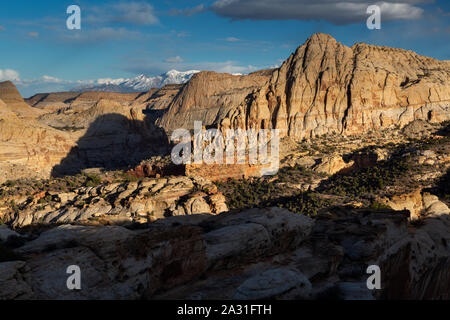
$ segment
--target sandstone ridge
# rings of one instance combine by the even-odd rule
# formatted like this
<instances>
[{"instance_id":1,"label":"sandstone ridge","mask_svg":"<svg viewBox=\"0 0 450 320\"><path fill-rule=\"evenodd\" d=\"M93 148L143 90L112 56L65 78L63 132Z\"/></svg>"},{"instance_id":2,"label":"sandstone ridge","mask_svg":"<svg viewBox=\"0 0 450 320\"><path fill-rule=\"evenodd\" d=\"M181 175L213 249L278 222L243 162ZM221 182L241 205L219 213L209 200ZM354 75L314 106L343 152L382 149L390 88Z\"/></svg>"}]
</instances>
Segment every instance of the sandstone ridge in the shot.
<instances>
[{"instance_id":1,"label":"sandstone ridge","mask_svg":"<svg viewBox=\"0 0 450 320\"><path fill-rule=\"evenodd\" d=\"M364 44L357 44L348 48L327 34L314 34L287 59L278 69L237 77L204 72L196 75L181 91L162 118L160 123L169 131L179 127L193 127L192 119L203 120L205 126L216 125L222 128L276 128L282 130L282 134L298 138L302 138L334 132L344 134L356 134L393 125L403 126L416 119L438 122L450 119L450 63L419 55L411 51ZM223 87L227 88L226 92L222 92Z\"/></svg>"}]
</instances>

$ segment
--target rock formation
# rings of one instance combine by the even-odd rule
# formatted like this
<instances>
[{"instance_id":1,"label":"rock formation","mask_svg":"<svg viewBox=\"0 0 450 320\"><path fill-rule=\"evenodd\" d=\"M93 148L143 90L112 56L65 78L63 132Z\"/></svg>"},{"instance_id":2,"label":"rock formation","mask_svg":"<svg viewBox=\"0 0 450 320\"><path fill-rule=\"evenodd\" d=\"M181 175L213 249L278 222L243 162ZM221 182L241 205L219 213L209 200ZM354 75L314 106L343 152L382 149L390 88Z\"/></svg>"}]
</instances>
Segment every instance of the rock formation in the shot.
<instances>
[{"instance_id":1,"label":"rock formation","mask_svg":"<svg viewBox=\"0 0 450 320\"><path fill-rule=\"evenodd\" d=\"M237 77L212 73L201 73L194 76L171 104L166 114L161 119L160 124L169 131L178 128L193 128L193 120L202 120L205 125L217 125L223 128L276 128L282 130L282 134L298 138L309 137L328 133L357 134L394 125L403 126L416 119L438 122L450 119L450 62L421 56L411 51L371 45L361 43L348 47L339 43L329 35L321 34L314 34L285 61L279 69Z\"/></svg>"},{"instance_id":2,"label":"rock formation","mask_svg":"<svg viewBox=\"0 0 450 320\"><path fill-rule=\"evenodd\" d=\"M152 223L145 228L133 230L117 226L100 227L65 225L43 232L35 240L11 235L6 243L17 244L10 258L0 262L0 299L215 299L449 299L450 285L449 215L443 215L437 218L426 218L421 226L407 226L408 212L378 211L335 207L321 213L315 220L279 208L253 209L238 213L227 213L216 216L198 215L174 217ZM82 290L66 290L66 270L69 265L78 265L82 272ZM379 265L382 274L380 290L368 290L366 283L368 276L366 270L369 265Z\"/></svg>"},{"instance_id":3,"label":"rock formation","mask_svg":"<svg viewBox=\"0 0 450 320\"><path fill-rule=\"evenodd\" d=\"M93 223L97 222L117 224L124 224L136 222L145 223L171 216L201 214L217 214L228 211L225 197L217 191L217 187L207 180L200 178L176 177L155 179L145 179L134 182L106 182L96 186L87 186L71 189L66 192L56 191L43 191L30 196L2 196L0 203L0 221L16 228L22 228L30 225L43 224L80 223ZM16 209L10 207L10 203L15 203Z\"/></svg>"},{"instance_id":4,"label":"rock formation","mask_svg":"<svg viewBox=\"0 0 450 320\"><path fill-rule=\"evenodd\" d=\"M23 99L14 84L10 81L6 81L4 82L0 82L0 99L5 103L7 108L18 116L25 118L32 118L38 116L41 112L40 110L30 107ZM5 108L5 106L2 107Z\"/></svg>"},{"instance_id":5,"label":"rock formation","mask_svg":"<svg viewBox=\"0 0 450 320\"><path fill-rule=\"evenodd\" d=\"M395 126L402 127L414 120L423 120L430 124L450 119L450 62L421 56L411 51L358 43L349 48L328 35L315 33L277 69L265 70L241 76L211 72L196 73L188 83L181 85L170 85L143 93L71 92L38 94L24 101L11 82L0 83L0 114L2 121L0 144L0 167L5 168L0 175L0 181L29 176L48 177L51 173L60 174L77 172L85 167L100 166L109 168L136 164L152 155L168 152L167 138L173 130L179 128L193 129L194 121L201 121L205 127L232 128L276 128L281 130L281 134L296 139L309 138L324 134L355 135ZM345 168L346 164L331 160L316 169L323 172L334 173ZM337 164L325 164L330 161Z\"/></svg>"},{"instance_id":6,"label":"rock formation","mask_svg":"<svg viewBox=\"0 0 450 320\"><path fill-rule=\"evenodd\" d=\"M140 94L118 94L105 92L97 93L61 93L38 95L27 100L33 107L24 102L14 85L10 82L2 82L0 88L0 183L9 179L32 178L47 178L53 175L76 173L87 167L115 167L135 164L155 154L167 152L168 139L162 130L158 130L142 112L142 108L134 108L129 104Z\"/></svg>"}]
</instances>

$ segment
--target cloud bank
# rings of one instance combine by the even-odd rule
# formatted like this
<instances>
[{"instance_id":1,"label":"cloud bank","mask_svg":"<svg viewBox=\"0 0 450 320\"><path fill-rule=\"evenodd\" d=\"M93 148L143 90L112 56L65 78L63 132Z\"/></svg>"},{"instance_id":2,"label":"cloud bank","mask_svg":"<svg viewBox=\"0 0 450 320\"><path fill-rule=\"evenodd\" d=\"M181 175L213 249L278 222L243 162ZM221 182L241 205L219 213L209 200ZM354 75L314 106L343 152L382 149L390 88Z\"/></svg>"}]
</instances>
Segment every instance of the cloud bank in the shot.
<instances>
[{"instance_id":1,"label":"cloud bank","mask_svg":"<svg viewBox=\"0 0 450 320\"><path fill-rule=\"evenodd\" d=\"M323 20L338 25L343 25L355 23L360 23L366 20L368 16L366 10L369 5L377 4L381 7L382 21L408 20L420 18L423 13L423 9L414 5L423 2L427 2L427 0L405 0L373 2L361 0L317 0L313 1L307 0L217 0L211 5L210 9L218 15L235 20L304 20L308 21L315 20Z\"/></svg>"}]
</instances>

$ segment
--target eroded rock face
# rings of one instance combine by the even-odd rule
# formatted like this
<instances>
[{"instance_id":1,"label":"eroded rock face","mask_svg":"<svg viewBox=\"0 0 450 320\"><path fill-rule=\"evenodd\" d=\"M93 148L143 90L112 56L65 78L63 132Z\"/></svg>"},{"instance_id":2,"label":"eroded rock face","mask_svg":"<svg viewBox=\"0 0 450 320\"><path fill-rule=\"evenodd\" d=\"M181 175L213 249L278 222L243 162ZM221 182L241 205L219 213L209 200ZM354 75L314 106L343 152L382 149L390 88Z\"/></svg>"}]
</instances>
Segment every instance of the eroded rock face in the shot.
<instances>
[{"instance_id":1,"label":"eroded rock face","mask_svg":"<svg viewBox=\"0 0 450 320\"><path fill-rule=\"evenodd\" d=\"M19 116L19 117L28 119L37 117L41 114L41 110L33 108L25 102L15 86L11 81L7 81L3 82L0 82L0 99L5 103L7 108L12 112ZM5 106L2 107L5 108Z\"/></svg>"},{"instance_id":2,"label":"eroded rock face","mask_svg":"<svg viewBox=\"0 0 450 320\"><path fill-rule=\"evenodd\" d=\"M202 72L195 74L187 84L182 89L172 102L166 113L156 122L170 132L178 128L190 129L194 127L194 121L202 121L204 126L212 125L217 118L222 119L230 112L235 112L247 96L267 82L272 71L268 70L253 73L246 76L237 76L229 74L221 74L214 72Z\"/></svg>"},{"instance_id":3,"label":"eroded rock face","mask_svg":"<svg viewBox=\"0 0 450 320\"><path fill-rule=\"evenodd\" d=\"M411 219L417 219L429 216L430 217L437 217L444 214L445 215L450 214L450 210L446 204L440 201L438 197L427 192L422 192L421 188L413 192L400 195L394 195L388 198L382 198L381 201L396 210L409 210L411 214Z\"/></svg>"},{"instance_id":4,"label":"eroded rock face","mask_svg":"<svg viewBox=\"0 0 450 320\"><path fill-rule=\"evenodd\" d=\"M142 108L130 106L138 94L93 93L89 92L81 94L61 93L39 95L28 99L35 107L26 104L15 87L11 82L2 82L0 88L0 182L23 178L47 178L54 176L79 173L82 169L95 167L114 168L136 164L153 155L167 153L168 140L163 130L156 128L142 112Z\"/></svg>"},{"instance_id":5,"label":"eroded rock face","mask_svg":"<svg viewBox=\"0 0 450 320\"><path fill-rule=\"evenodd\" d=\"M193 120L202 120L205 125L217 125L222 128L276 128L282 130L282 135L300 138L333 133L356 134L395 125L403 126L416 119L438 122L450 119L450 63L418 55L411 51L376 46L360 43L348 48L327 34L314 34L285 61L280 68L259 74L237 77L212 73L202 73L195 75L189 83L182 90L160 122L163 127L170 131L176 128L193 128Z\"/></svg>"},{"instance_id":6,"label":"eroded rock face","mask_svg":"<svg viewBox=\"0 0 450 320\"><path fill-rule=\"evenodd\" d=\"M344 207L333 207L322 213L314 220L279 208L253 209L242 212L209 217L198 215L179 216L157 221L144 229L131 230L121 227L101 227L64 225L44 232L37 239L29 241L14 251L25 260L0 262L0 279L4 285L0 286L0 298L7 299L37 298L42 299L132 299L146 298L159 299L338 299L372 299L376 298L411 299L449 299L449 293L450 221L448 215L441 215L437 218L427 217L421 226L413 227L407 223L409 212L386 210L374 211ZM66 266L79 265L82 271L82 290L75 291L66 290ZM374 264L381 267L382 290L373 291L366 289L367 267Z\"/></svg>"},{"instance_id":7,"label":"eroded rock face","mask_svg":"<svg viewBox=\"0 0 450 320\"><path fill-rule=\"evenodd\" d=\"M168 153L168 136L176 128L192 129L195 121L202 121L203 125L223 129L276 128L281 130L281 135L299 139L325 134L354 135L395 125L402 127L414 120L440 122L450 118L450 63L418 55L411 51L359 44L347 48L326 34L315 34L301 46L277 69L261 71L242 76L209 72L199 72L185 85L172 85L142 93L129 94L102 92L74 93L70 92L39 94L24 101L11 82L0 82L0 156L0 182L13 178L32 177L47 178L51 175L71 174L90 167L116 168L125 165L136 165L147 158ZM414 126L405 131L415 133L418 129ZM327 168L326 172L334 172L338 168Z\"/></svg>"},{"instance_id":8,"label":"eroded rock face","mask_svg":"<svg viewBox=\"0 0 450 320\"><path fill-rule=\"evenodd\" d=\"M228 211L225 198L212 183L204 179L183 177L169 177L158 179L147 179L137 182L128 182L104 184L96 187L81 187L66 193L56 192L42 192L31 197L19 198L7 197L0 200L0 220L12 226L19 228L34 224L89 223L103 223L124 224L134 222L148 222L172 216L200 214L217 214ZM10 235L10 230L1 228L0 233L0 240ZM21 210L15 211L7 208L12 200ZM207 190L207 193L194 190Z\"/></svg>"}]
</instances>

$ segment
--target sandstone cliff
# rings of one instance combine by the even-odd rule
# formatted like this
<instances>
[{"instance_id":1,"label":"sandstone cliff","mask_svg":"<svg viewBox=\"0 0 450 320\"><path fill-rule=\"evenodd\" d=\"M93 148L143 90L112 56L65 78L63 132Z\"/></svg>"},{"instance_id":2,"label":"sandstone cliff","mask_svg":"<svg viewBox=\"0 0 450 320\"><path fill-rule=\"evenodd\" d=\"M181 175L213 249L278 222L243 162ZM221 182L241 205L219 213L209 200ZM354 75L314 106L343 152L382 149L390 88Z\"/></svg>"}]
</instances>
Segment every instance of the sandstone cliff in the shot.
<instances>
[{"instance_id":1,"label":"sandstone cliff","mask_svg":"<svg viewBox=\"0 0 450 320\"><path fill-rule=\"evenodd\" d=\"M214 125L225 128L277 128L282 130L282 134L298 138L309 137L327 133L356 134L393 125L403 126L416 119L438 122L450 119L450 62L421 56L411 51L370 45L361 43L348 47L339 43L329 35L321 34L314 34L287 59L279 69L243 76L222 75L214 73L200 73L193 77L171 104L168 110L159 123L169 131L179 127L192 128L194 120L202 120L205 126Z\"/></svg>"},{"instance_id":2,"label":"sandstone cliff","mask_svg":"<svg viewBox=\"0 0 450 320\"><path fill-rule=\"evenodd\" d=\"M4 82L0 82L0 99L7 105L1 108L7 108L14 113L19 116L25 118L33 118L38 116L42 112L38 109L33 108L24 101L14 84L10 81L6 81Z\"/></svg>"},{"instance_id":3,"label":"sandstone cliff","mask_svg":"<svg viewBox=\"0 0 450 320\"><path fill-rule=\"evenodd\" d=\"M245 98L255 90L259 88L269 80L271 70L253 73L246 76L239 76L228 74L221 74L213 72L202 72L194 75L175 98L167 111L157 123L168 131L180 128L193 128L193 121L202 121L204 125L211 125L218 119L224 118L229 112L233 112Z\"/></svg>"},{"instance_id":4,"label":"sandstone cliff","mask_svg":"<svg viewBox=\"0 0 450 320\"><path fill-rule=\"evenodd\" d=\"M97 167L107 167L111 168L136 164L152 155L166 152L167 139L163 130L158 130L142 112L142 108L130 106L138 94L95 93L91 92L81 94L65 93L38 95L26 100L34 106L27 105L11 82L2 82L0 86L0 182L24 178L46 178L55 175L80 172L82 168Z\"/></svg>"},{"instance_id":5,"label":"sandstone cliff","mask_svg":"<svg viewBox=\"0 0 450 320\"><path fill-rule=\"evenodd\" d=\"M205 127L234 128L276 128L281 130L281 136L286 135L295 139L309 138L324 134L355 135L394 126L402 127L417 119L433 122L439 122L450 119L450 63L418 55L411 51L361 44L348 47L339 43L333 37L323 34L315 34L301 46L277 69L261 71L241 76L211 72L199 72L185 85L170 85L143 93L128 94L101 92L38 94L24 101L11 81L0 83L0 114L2 118L1 135L1 181L28 176L48 177L53 168L64 160L63 168L58 167L60 173L78 171L77 167L133 165L151 155L167 151L167 135L176 128L193 128L194 121L202 121ZM342 169L342 164L334 169L325 169L331 172Z\"/></svg>"}]
</instances>

